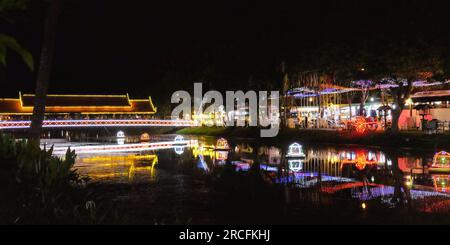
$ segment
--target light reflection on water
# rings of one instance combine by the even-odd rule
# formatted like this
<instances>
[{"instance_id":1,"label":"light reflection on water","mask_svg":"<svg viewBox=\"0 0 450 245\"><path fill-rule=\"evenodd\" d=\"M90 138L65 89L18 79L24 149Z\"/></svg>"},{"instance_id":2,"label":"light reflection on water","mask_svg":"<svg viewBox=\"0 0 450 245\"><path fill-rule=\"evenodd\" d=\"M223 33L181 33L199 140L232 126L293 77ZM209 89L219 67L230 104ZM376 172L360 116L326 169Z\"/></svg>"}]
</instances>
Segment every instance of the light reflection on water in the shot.
<instances>
[{"instance_id":1,"label":"light reflection on water","mask_svg":"<svg viewBox=\"0 0 450 245\"><path fill-rule=\"evenodd\" d=\"M266 181L276 185L289 187L293 192L300 191L323 195L338 200L344 199L360 202L364 209L373 201L386 207L393 207L402 204L413 204L416 208L426 212L448 211L450 207L450 192L447 187L450 183L450 173L429 173L424 166L429 165L433 158L433 152L417 155L411 155L406 153L388 152L361 147L342 147L338 146L326 147L303 145L304 157L288 157L289 145L266 145L255 142L242 142L235 140L224 142L224 139L203 138L197 138L198 144L188 147L175 147L171 149L115 154L91 154L79 155L75 166L81 174L89 176L93 182L123 183L141 183L158 184L158 174L181 173L194 176L205 176L212 175L226 165L233 165L236 172L247 173L256 165Z\"/></svg>"},{"instance_id":2,"label":"light reflection on water","mask_svg":"<svg viewBox=\"0 0 450 245\"><path fill-rule=\"evenodd\" d=\"M77 158L77 162L75 166L78 170L80 174L88 176L93 181L105 181L123 183L137 181L154 181L156 177L156 171L155 166L158 162L158 156L152 153L139 155L134 153L132 154L125 154L121 154L99 155L95 154L85 155L81 155Z\"/></svg>"}]
</instances>

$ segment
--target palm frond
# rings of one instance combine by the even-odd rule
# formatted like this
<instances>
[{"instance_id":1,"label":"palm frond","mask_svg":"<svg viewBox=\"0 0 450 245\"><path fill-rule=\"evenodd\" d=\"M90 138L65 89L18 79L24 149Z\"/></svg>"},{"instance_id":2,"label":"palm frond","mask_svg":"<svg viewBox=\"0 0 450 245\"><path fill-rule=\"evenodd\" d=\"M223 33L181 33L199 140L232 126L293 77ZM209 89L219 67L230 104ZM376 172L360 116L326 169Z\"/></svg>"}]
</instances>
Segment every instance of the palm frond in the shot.
<instances>
[{"instance_id":1,"label":"palm frond","mask_svg":"<svg viewBox=\"0 0 450 245\"><path fill-rule=\"evenodd\" d=\"M32 56L30 52L22 47L17 41L16 39L10 36L4 34L0 34L0 64L6 66L6 59L7 51L8 49L12 50L20 56L31 71L35 70L34 69L34 61Z\"/></svg>"}]
</instances>

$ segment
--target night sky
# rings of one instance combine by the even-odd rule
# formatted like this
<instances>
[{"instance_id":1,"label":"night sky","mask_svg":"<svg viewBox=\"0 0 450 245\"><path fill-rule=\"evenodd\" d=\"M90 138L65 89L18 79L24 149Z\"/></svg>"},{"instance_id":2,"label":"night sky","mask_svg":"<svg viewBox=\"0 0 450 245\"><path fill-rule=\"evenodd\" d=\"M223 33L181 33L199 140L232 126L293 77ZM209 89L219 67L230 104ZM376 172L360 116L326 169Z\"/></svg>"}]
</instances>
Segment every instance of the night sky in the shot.
<instances>
[{"instance_id":1,"label":"night sky","mask_svg":"<svg viewBox=\"0 0 450 245\"><path fill-rule=\"evenodd\" d=\"M444 1L375 1L348 0L344 1L312 1L301 3L254 1L128 1L103 0L89 1L63 0L63 11L58 22L56 55L49 89L50 93L128 93L133 97L153 96L159 102L169 99L173 91L192 87L192 82L202 82L208 87L216 89L246 89L249 80L256 81L263 79L276 81L279 77L279 65L283 60L289 65L302 60L302 54L313 48L329 43L357 43L361 40L380 40L381 45L386 39L411 40L418 35L448 43L450 18ZM17 16L14 23L2 23L0 27L7 33L17 38L21 44L32 52L37 63L39 55L44 16L44 6L35 0L26 12ZM3 84L9 84L0 92L2 96L17 96L17 91L34 92L35 73L29 72L19 58L12 54L8 57L6 73L0 78Z\"/></svg>"}]
</instances>

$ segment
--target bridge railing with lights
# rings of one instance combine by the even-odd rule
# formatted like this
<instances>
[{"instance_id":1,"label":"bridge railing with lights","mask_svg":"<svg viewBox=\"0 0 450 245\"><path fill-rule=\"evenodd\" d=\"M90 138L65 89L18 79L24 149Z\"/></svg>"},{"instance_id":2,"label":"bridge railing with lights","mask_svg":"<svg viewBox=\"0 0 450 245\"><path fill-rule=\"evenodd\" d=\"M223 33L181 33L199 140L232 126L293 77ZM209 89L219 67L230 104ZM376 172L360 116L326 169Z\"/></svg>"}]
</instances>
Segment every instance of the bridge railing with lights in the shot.
<instances>
[{"instance_id":1,"label":"bridge railing with lights","mask_svg":"<svg viewBox=\"0 0 450 245\"><path fill-rule=\"evenodd\" d=\"M42 123L44 128L56 128L79 127L121 127L119 126L128 127L136 127L140 126L147 127L151 126L156 127L188 127L197 126L196 122L188 120L165 120L143 119L105 119L101 120L46 120ZM0 121L0 129L18 129L29 128L31 124L31 121Z\"/></svg>"}]
</instances>

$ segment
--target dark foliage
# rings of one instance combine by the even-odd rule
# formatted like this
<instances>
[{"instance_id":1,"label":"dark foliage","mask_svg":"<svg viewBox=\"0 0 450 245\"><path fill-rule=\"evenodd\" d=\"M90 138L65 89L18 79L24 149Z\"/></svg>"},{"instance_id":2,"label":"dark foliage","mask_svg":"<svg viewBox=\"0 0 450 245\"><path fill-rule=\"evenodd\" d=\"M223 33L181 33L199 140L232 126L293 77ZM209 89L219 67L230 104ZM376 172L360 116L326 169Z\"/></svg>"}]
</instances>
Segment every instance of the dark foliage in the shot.
<instances>
[{"instance_id":1,"label":"dark foliage","mask_svg":"<svg viewBox=\"0 0 450 245\"><path fill-rule=\"evenodd\" d=\"M54 224L63 223L68 224L75 223L96 223L96 214L95 201L89 200L89 196L85 189L86 177L81 177L73 167L76 155L74 151L68 150L64 158L52 156L52 147L48 150L42 149L34 143L18 140L8 136L0 135L0 190L2 198L0 205L0 223L13 224Z\"/></svg>"}]
</instances>

